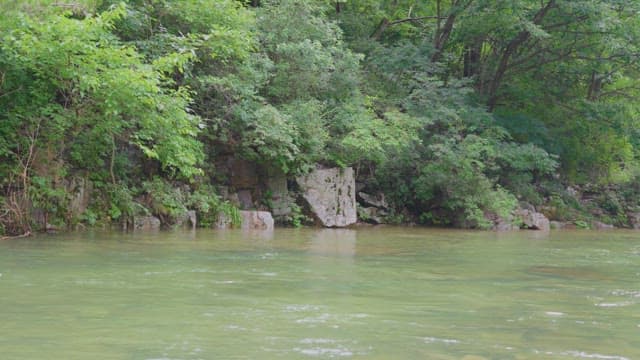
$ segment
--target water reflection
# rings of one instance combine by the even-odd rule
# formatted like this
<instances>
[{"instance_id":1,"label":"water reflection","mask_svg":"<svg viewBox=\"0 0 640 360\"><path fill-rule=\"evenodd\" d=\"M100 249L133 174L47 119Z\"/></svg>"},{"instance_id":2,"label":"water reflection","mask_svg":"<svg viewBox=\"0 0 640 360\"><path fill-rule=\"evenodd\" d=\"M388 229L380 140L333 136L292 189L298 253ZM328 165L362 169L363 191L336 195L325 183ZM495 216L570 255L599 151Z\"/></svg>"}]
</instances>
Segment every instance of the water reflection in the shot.
<instances>
[{"instance_id":1,"label":"water reflection","mask_svg":"<svg viewBox=\"0 0 640 360\"><path fill-rule=\"evenodd\" d=\"M356 253L356 243L357 233L355 230L343 229L323 229L318 231L313 235L308 253L315 255L330 256L353 258Z\"/></svg>"},{"instance_id":2,"label":"water reflection","mask_svg":"<svg viewBox=\"0 0 640 360\"><path fill-rule=\"evenodd\" d=\"M267 230L249 229L242 229L242 237L246 239L250 239L254 241L272 241L274 238L274 229Z\"/></svg>"}]
</instances>

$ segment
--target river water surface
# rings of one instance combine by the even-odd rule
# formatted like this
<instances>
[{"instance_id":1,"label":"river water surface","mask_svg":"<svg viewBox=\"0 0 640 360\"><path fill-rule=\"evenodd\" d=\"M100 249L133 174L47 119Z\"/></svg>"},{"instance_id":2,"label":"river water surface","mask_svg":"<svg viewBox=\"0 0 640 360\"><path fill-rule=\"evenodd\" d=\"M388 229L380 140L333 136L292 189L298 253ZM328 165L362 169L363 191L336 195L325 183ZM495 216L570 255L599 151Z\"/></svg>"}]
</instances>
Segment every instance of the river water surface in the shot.
<instances>
[{"instance_id":1,"label":"river water surface","mask_svg":"<svg viewBox=\"0 0 640 360\"><path fill-rule=\"evenodd\" d=\"M386 227L355 230L278 229L272 233L248 233L240 231L216 231L141 233L78 233L2 241L0 245L0 359L326 359L335 358L392 359L640 359L640 232L594 232L580 231L492 233Z\"/></svg>"}]
</instances>

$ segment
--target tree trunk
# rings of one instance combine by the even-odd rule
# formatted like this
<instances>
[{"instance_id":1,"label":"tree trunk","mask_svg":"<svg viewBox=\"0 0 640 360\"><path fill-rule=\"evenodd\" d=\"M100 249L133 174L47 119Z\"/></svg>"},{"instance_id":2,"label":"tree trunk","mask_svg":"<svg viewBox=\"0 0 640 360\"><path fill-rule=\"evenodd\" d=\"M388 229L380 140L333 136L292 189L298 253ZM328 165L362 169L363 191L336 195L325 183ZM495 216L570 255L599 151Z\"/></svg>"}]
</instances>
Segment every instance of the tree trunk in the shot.
<instances>
[{"instance_id":1,"label":"tree trunk","mask_svg":"<svg viewBox=\"0 0 640 360\"><path fill-rule=\"evenodd\" d=\"M456 19L457 13L454 11L448 16L444 26L437 31L434 40L434 47L435 51L431 58L431 62L436 62L440 60L442 53L442 51L448 40L451 34Z\"/></svg>"},{"instance_id":2,"label":"tree trunk","mask_svg":"<svg viewBox=\"0 0 640 360\"><path fill-rule=\"evenodd\" d=\"M595 71L593 72L592 73L591 80L589 86L587 98L590 101L596 101L598 98L602 88L602 77L600 77Z\"/></svg>"},{"instance_id":3,"label":"tree trunk","mask_svg":"<svg viewBox=\"0 0 640 360\"><path fill-rule=\"evenodd\" d=\"M463 77L472 77L478 74L480 64L482 43L481 41L476 42L476 43L466 46L464 51L463 66Z\"/></svg>"},{"instance_id":4,"label":"tree trunk","mask_svg":"<svg viewBox=\"0 0 640 360\"><path fill-rule=\"evenodd\" d=\"M431 58L432 63L441 60L442 53L453 30L454 25L458 15L468 8L472 4L474 0L465 0L464 4L462 0L452 0L450 9L444 25L441 25L441 16L442 10L440 1L436 2L437 10L437 29L434 38L433 43L435 51Z\"/></svg>"},{"instance_id":5,"label":"tree trunk","mask_svg":"<svg viewBox=\"0 0 640 360\"><path fill-rule=\"evenodd\" d=\"M514 38L509 42L501 56L498 67L490 83L487 94L488 98L487 106L489 111L493 111L494 110L498 100L498 90L501 84L505 74L509 68L509 62L512 56L518 49L522 45L530 38L531 34L528 30L523 30ZM534 17L533 22L534 24L539 25L542 21L550 9L555 6L556 0L549 0L547 4L538 11Z\"/></svg>"},{"instance_id":6,"label":"tree trunk","mask_svg":"<svg viewBox=\"0 0 640 360\"><path fill-rule=\"evenodd\" d=\"M370 37L375 40L379 40L381 36L387 28L389 26L390 22L387 18L383 18L378 26L374 32Z\"/></svg>"}]
</instances>

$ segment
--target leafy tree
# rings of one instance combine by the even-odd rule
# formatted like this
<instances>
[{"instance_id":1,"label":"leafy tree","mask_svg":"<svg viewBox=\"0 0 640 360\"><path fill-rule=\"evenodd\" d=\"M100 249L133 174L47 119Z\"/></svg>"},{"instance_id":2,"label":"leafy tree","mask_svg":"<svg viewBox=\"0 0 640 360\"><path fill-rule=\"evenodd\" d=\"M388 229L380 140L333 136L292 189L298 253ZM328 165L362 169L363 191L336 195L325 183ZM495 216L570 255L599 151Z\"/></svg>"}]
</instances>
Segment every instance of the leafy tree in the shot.
<instances>
[{"instance_id":1,"label":"leafy tree","mask_svg":"<svg viewBox=\"0 0 640 360\"><path fill-rule=\"evenodd\" d=\"M62 15L53 15L44 22L23 17L10 33L5 35L0 50L0 70L3 79L0 94L2 147L3 178L8 191L28 194L33 175L47 176L55 179L74 169L91 172L96 179L107 179L114 183L127 175L116 165L119 154L136 149L140 154L156 161L167 174L179 177L190 178L200 173L198 166L203 157L200 143L196 140L199 130L200 118L187 112L190 99L189 90L182 88L174 90L163 87L163 76L142 60L133 47L123 46L110 32L115 21L124 15L125 7L119 6L98 16L79 20ZM57 162L59 166L46 166L47 162Z\"/></svg>"}]
</instances>

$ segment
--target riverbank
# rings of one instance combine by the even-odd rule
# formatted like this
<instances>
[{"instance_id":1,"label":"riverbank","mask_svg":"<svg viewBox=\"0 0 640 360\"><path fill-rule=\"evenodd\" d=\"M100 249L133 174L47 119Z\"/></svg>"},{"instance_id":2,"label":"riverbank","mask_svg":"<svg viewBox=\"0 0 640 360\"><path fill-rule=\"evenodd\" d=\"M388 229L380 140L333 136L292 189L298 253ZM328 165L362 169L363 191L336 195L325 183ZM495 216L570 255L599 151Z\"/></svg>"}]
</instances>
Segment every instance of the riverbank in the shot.
<instances>
[{"instance_id":1,"label":"riverbank","mask_svg":"<svg viewBox=\"0 0 640 360\"><path fill-rule=\"evenodd\" d=\"M374 224L412 224L440 227L506 230L517 228L546 229L552 227L600 228L640 226L640 52L633 47L640 42L640 24L633 22L639 9L588 0L555 0L505 7L500 2L460 0L432 7L431 2L286 0L256 1L217 0L181 1L78 0L68 6L49 0L2 2L0 57L0 237L80 227L116 226L126 230L138 228L271 226L271 222L286 226L347 227L359 221ZM616 43L616 57L601 54Z\"/></svg>"},{"instance_id":2,"label":"riverbank","mask_svg":"<svg viewBox=\"0 0 640 360\"><path fill-rule=\"evenodd\" d=\"M520 201L513 204L506 216L486 211L481 222L459 221L460 218L445 218L424 212L419 213L406 206L395 203L379 189L367 184L367 178L357 178L353 169L318 167L303 176L289 177L279 172L269 172L243 160L242 166L235 163L227 169L232 175L226 183L216 185L188 184L157 179L141 184L139 192L119 188L123 192L115 203L111 196L115 188L111 186L98 186L87 178L69 178L60 182L61 186L52 190L57 197L49 199L49 205L56 204L53 211L37 202L26 202L27 206L20 212L24 217L9 227L4 217L3 229L16 229L5 235L22 237L35 232L59 232L68 229L97 227L108 228L115 227L125 231L179 228L237 228L271 230L274 226L289 227L313 226L320 227L351 227L358 224L377 225L382 224L482 229L505 231L524 229L540 230L559 229L587 229L640 228L640 213L633 201L625 197L633 193L625 188L554 185L554 193L541 187L536 205L526 201Z\"/></svg>"}]
</instances>

